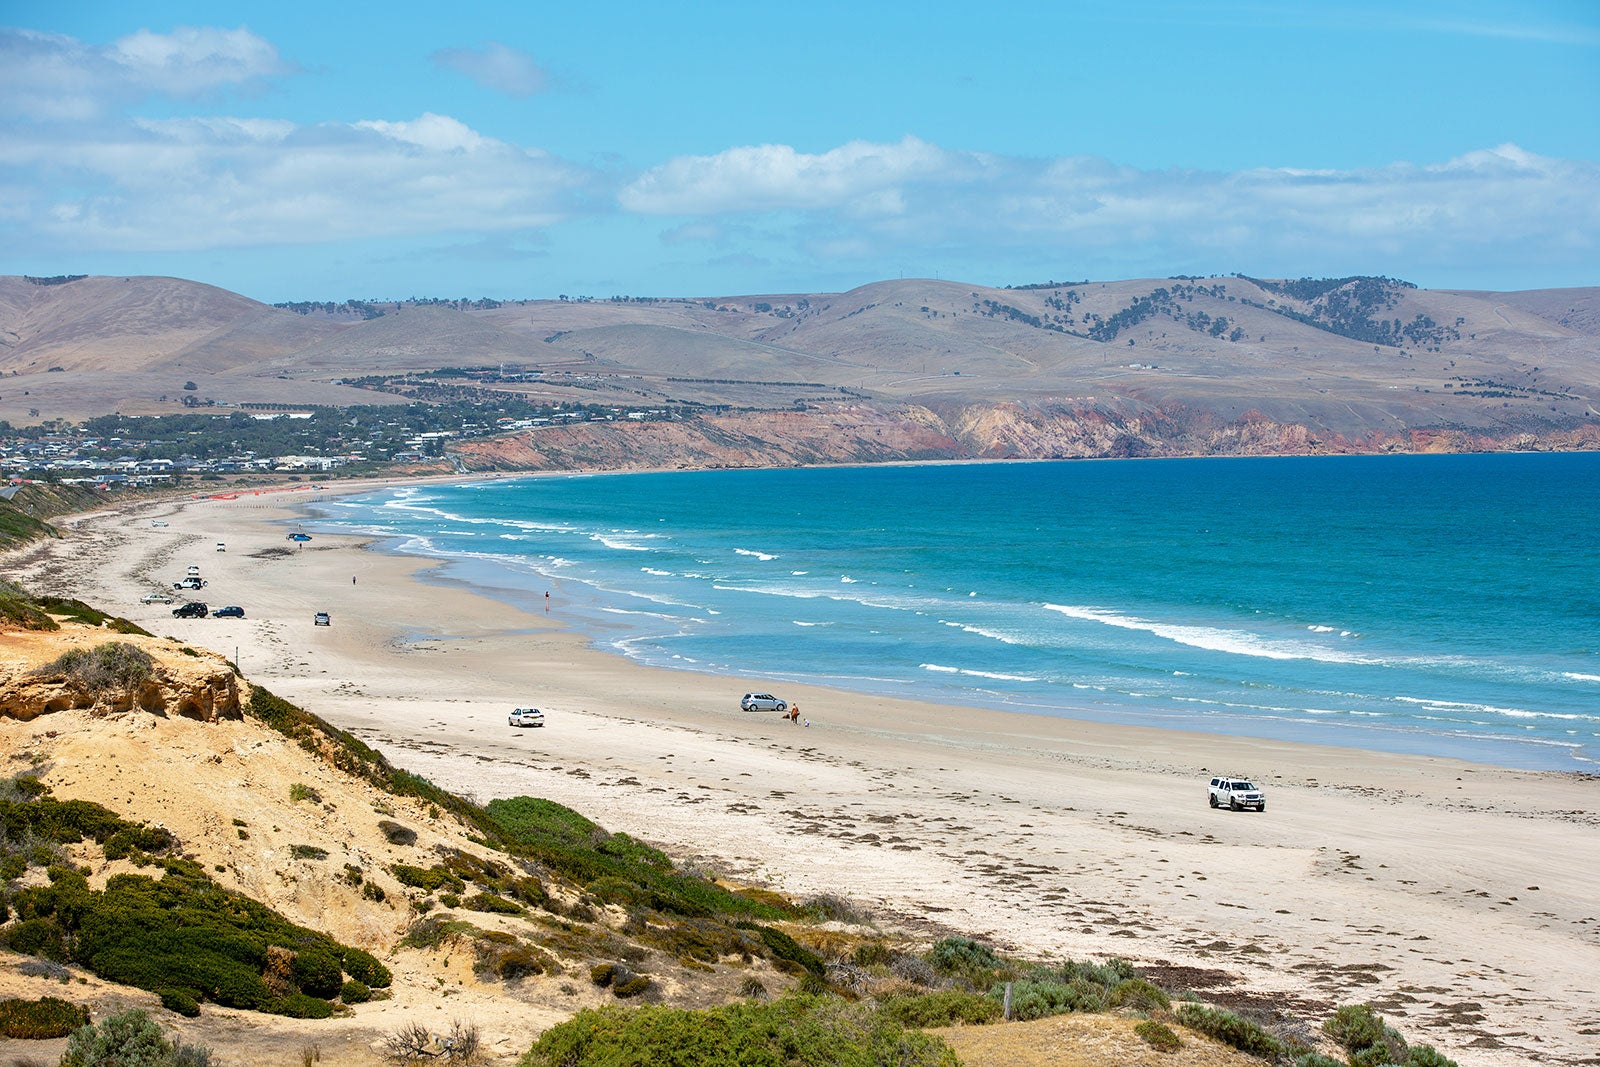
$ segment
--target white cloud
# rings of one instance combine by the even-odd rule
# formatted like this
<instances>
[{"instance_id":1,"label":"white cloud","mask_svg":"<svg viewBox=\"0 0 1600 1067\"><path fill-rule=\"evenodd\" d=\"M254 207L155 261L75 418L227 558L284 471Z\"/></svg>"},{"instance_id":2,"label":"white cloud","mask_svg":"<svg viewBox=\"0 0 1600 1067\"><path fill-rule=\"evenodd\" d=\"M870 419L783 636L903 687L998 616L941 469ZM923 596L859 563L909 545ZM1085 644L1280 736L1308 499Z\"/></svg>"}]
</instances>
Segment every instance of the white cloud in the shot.
<instances>
[{"instance_id":1,"label":"white cloud","mask_svg":"<svg viewBox=\"0 0 1600 1067\"><path fill-rule=\"evenodd\" d=\"M435 152L474 152L494 144L454 118L428 113L412 121L397 121L370 120L354 123L357 128L373 130L388 138Z\"/></svg>"},{"instance_id":2,"label":"white cloud","mask_svg":"<svg viewBox=\"0 0 1600 1067\"><path fill-rule=\"evenodd\" d=\"M156 34L144 29L116 41L101 53L124 69L131 81L155 91L181 97L198 95L220 87L244 84L256 79L287 73L292 69L279 56L273 44L243 28L230 29L179 27L169 34Z\"/></svg>"},{"instance_id":3,"label":"white cloud","mask_svg":"<svg viewBox=\"0 0 1600 1067\"><path fill-rule=\"evenodd\" d=\"M909 135L894 145L854 141L821 154L803 154L784 144L733 148L711 157L680 157L644 173L621 191L620 202L627 210L648 214L711 214L730 211L805 210L859 207L879 213L896 210L898 184L943 174L956 174L970 169L969 161L978 157L959 157Z\"/></svg>"},{"instance_id":4,"label":"white cloud","mask_svg":"<svg viewBox=\"0 0 1600 1067\"><path fill-rule=\"evenodd\" d=\"M181 27L166 35L142 30L103 46L88 45L68 36L0 27L0 113L35 121L81 121L100 116L124 104L153 95L190 98L225 89L251 89L271 77L293 72L294 66L282 60L273 44L243 28L232 30Z\"/></svg>"},{"instance_id":5,"label":"white cloud","mask_svg":"<svg viewBox=\"0 0 1600 1067\"><path fill-rule=\"evenodd\" d=\"M318 124L309 128L278 120L218 118L142 120L76 137L57 133L15 137L8 150L10 168L55 176L57 181L35 180L34 211L16 222L22 240L62 247L135 251L168 251L270 244L308 244L335 240L450 232L513 232L549 225L575 212L596 174L550 155L483 136L449 116L425 114L413 120Z\"/></svg>"},{"instance_id":6,"label":"white cloud","mask_svg":"<svg viewBox=\"0 0 1600 1067\"><path fill-rule=\"evenodd\" d=\"M431 57L436 65L456 71L489 88L514 97L528 97L546 90L549 77L541 65L527 52L496 42L490 42L481 48L448 48L435 51Z\"/></svg>"},{"instance_id":7,"label":"white cloud","mask_svg":"<svg viewBox=\"0 0 1600 1067\"><path fill-rule=\"evenodd\" d=\"M938 256L941 262L1015 260L1020 252L1068 264L1112 259L1131 275L1164 273L1185 264L1208 263L1226 271L1267 263L1303 272L1343 270L1399 271L1404 264L1448 265L1455 256L1490 264L1551 258L1550 266L1578 266L1578 256L1600 247L1600 164L1543 157L1512 144L1470 152L1443 162L1345 170L1268 168L1240 171L1142 170L1091 157L1032 159L952 151L909 136L890 145L853 142L821 154L804 154L784 145L739 146L713 156L681 156L648 171L622 190L618 203L629 212L685 216L706 224L736 217L763 221L767 239L810 249L817 259L843 256L862 261Z\"/></svg>"}]
</instances>

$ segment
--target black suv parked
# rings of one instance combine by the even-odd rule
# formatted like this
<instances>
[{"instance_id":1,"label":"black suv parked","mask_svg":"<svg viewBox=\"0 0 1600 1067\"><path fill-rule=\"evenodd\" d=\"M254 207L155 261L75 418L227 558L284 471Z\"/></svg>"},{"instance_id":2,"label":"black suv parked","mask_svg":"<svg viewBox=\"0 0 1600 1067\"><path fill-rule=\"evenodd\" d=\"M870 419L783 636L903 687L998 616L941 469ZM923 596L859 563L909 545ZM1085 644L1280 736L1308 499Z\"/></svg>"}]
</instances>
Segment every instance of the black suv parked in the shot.
<instances>
[{"instance_id":1,"label":"black suv parked","mask_svg":"<svg viewBox=\"0 0 1600 1067\"><path fill-rule=\"evenodd\" d=\"M173 618L205 618L208 614L207 604L201 602L189 602L172 610Z\"/></svg>"}]
</instances>

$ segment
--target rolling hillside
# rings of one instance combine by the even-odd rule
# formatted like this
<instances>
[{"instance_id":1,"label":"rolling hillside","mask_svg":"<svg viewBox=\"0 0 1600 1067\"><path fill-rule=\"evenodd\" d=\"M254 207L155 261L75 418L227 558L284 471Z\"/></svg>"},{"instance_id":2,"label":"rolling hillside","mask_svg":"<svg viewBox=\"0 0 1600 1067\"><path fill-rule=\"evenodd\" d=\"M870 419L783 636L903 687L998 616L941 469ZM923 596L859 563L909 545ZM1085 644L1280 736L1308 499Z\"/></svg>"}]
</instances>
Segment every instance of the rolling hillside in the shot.
<instances>
[{"instance_id":1,"label":"rolling hillside","mask_svg":"<svg viewBox=\"0 0 1600 1067\"><path fill-rule=\"evenodd\" d=\"M1283 281L1237 277L1065 283L1001 289L925 279L885 280L842 293L699 298L526 301L482 307L436 302L364 305L368 317L273 308L211 286L169 278L12 279L0 278L0 417L17 424L106 413L147 414L174 410L187 380L209 404L383 402L391 397L341 384L351 378L461 367L499 367L539 384L509 387L554 402L776 410L827 407L828 398L899 417L911 408L933 412L944 429L1003 410L1093 413L1128 427L1176 419L1222 424L1265 421L1317 437L1361 441L1427 432L1571 445L1600 415L1600 288L1509 293L1426 290L1381 278Z\"/></svg>"}]
</instances>

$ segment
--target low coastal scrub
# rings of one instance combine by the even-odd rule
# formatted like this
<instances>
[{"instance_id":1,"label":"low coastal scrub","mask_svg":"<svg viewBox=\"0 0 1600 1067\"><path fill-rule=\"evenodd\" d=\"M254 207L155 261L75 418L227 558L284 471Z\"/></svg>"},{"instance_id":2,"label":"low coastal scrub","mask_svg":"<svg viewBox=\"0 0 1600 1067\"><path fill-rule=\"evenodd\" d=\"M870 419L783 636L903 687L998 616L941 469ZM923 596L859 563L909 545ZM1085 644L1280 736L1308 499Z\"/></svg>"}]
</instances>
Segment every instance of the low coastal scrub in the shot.
<instances>
[{"instance_id":1,"label":"low coastal scrub","mask_svg":"<svg viewBox=\"0 0 1600 1067\"><path fill-rule=\"evenodd\" d=\"M30 483L23 486L11 500L0 500L0 548L8 548L42 538L59 538L62 534L45 519L67 513L97 509L105 505L105 493L93 489L73 486Z\"/></svg>"},{"instance_id":2,"label":"low coastal scrub","mask_svg":"<svg viewBox=\"0 0 1600 1067\"><path fill-rule=\"evenodd\" d=\"M1175 1012L1177 1021L1187 1028L1244 1052L1263 1058L1272 1059L1294 1052L1260 1026L1230 1011L1185 1002Z\"/></svg>"},{"instance_id":3,"label":"low coastal scrub","mask_svg":"<svg viewBox=\"0 0 1600 1067\"><path fill-rule=\"evenodd\" d=\"M22 586L0 578L0 625L27 630L54 631L60 628L59 617L94 627L107 629L117 633L151 636L147 631L126 619L109 615L79 600L68 598L31 595ZM6 543L3 526L5 508L0 505L0 548Z\"/></svg>"},{"instance_id":4,"label":"low coastal scrub","mask_svg":"<svg viewBox=\"0 0 1600 1067\"><path fill-rule=\"evenodd\" d=\"M773 1002L745 1001L699 1012L655 1006L587 1010L545 1032L519 1063L519 1067L593 1067L631 1063L649 1063L657 1067L684 1067L712 1063L757 1065L795 1063L866 1067L889 1063L904 1067L956 1067L960 1063L952 1050L937 1038L906 1028L879 1011L835 997L787 997Z\"/></svg>"},{"instance_id":5,"label":"low coastal scrub","mask_svg":"<svg viewBox=\"0 0 1600 1067\"><path fill-rule=\"evenodd\" d=\"M622 833L610 833L575 811L549 800L521 797L490 802L485 813L512 840L514 851L585 887L602 902L644 907L663 913L686 916L730 915L767 920L794 919L799 911L786 902L782 905L730 890L702 876L678 870L665 854Z\"/></svg>"},{"instance_id":6,"label":"low coastal scrub","mask_svg":"<svg viewBox=\"0 0 1600 1067\"><path fill-rule=\"evenodd\" d=\"M148 631L124 618L110 615L77 599L48 596L40 596L35 599L40 608L52 616L61 617L90 626L107 629L117 633L152 636Z\"/></svg>"},{"instance_id":7,"label":"low coastal scrub","mask_svg":"<svg viewBox=\"0 0 1600 1067\"><path fill-rule=\"evenodd\" d=\"M60 866L50 868L50 884L20 889L10 901L18 920L5 929L5 942L12 950L82 965L100 978L158 993L170 1009L193 1014L202 1002L296 1017L326 1017L334 1010L329 998L338 997L347 967L364 975L366 985L388 985L389 973L368 956L315 931L295 925L262 904L214 885L196 863L168 858L159 879L135 874L114 875L99 892L90 888L82 873Z\"/></svg>"},{"instance_id":8,"label":"low coastal scrub","mask_svg":"<svg viewBox=\"0 0 1600 1067\"><path fill-rule=\"evenodd\" d=\"M37 1000L11 999L0 1001L0 1035L8 1038L30 1040L55 1038L66 1036L89 1022L89 1013L86 1008L58 998L45 996Z\"/></svg>"},{"instance_id":9,"label":"low coastal scrub","mask_svg":"<svg viewBox=\"0 0 1600 1067\"><path fill-rule=\"evenodd\" d=\"M210 1067L214 1063L210 1050L203 1046L193 1046L170 1040L145 1011L134 1009L109 1016L97 1024L87 1024L72 1032L59 1067Z\"/></svg>"},{"instance_id":10,"label":"low coastal scrub","mask_svg":"<svg viewBox=\"0 0 1600 1067\"><path fill-rule=\"evenodd\" d=\"M99 804L78 800L56 800L36 777L25 775L0 780L0 874L8 883L21 877L29 867L48 867L65 862L64 846L92 840L102 847L107 859L145 859L147 855L166 852L177 844L168 830L127 822ZM0 906L0 922L6 917L6 909ZM9 890L0 900L9 905Z\"/></svg>"},{"instance_id":11,"label":"low coastal scrub","mask_svg":"<svg viewBox=\"0 0 1600 1067\"><path fill-rule=\"evenodd\" d=\"M1341 1006L1323 1025L1323 1032L1348 1053L1350 1067L1454 1067L1453 1062L1428 1045L1410 1046L1399 1032L1390 1026L1367 1004Z\"/></svg>"},{"instance_id":12,"label":"low coastal scrub","mask_svg":"<svg viewBox=\"0 0 1600 1067\"><path fill-rule=\"evenodd\" d=\"M126 642L108 642L89 648L71 648L56 659L35 669L32 673L38 677L69 681L92 693L108 691L125 692L149 678L153 672L153 660L147 652Z\"/></svg>"},{"instance_id":13,"label":"low coastal scrub","mask_svg":"<svg viewBox=\"0 0 1600 1067\"><path fill-rule=\"evenodd\" d=\"M0 782L0 873L7 877L2 915L12 920L0 929L0 939L11 951L84 967L101 978L155 992L171 1010L194 1015L203 1001L298 1017L331 1015L346 973L369 987L388 986L391 974L371 955L294 924L258 902L220 888L191 860L150 858L177 846L166 829L129 823L99 805L83 801L57 801L37 779L25 777ZM65 861L60 845L98 842L108 860L125 858L157 867L158 877L129 873L113 875L102 890L91 889L83 873ZM48 882L17 888L16 882L30 865L47 865Z\"/></svg>"}]
</instances>

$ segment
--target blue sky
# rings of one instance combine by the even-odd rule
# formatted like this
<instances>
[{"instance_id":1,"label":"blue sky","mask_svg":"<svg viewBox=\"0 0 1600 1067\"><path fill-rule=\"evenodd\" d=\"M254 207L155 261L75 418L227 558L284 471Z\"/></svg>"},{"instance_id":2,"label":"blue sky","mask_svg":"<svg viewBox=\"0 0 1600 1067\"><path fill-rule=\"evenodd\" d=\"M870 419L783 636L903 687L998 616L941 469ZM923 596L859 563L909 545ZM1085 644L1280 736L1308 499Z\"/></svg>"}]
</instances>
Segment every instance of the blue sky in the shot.
<instances>
[{"instance_id":1,"label":"blue sky","mask_svg":"<svg viewBox=\"0 0 1600 1067\"><path fill-rule=\"evenodd\" d=\"M0 273L170 274L211 282L266 301L420 296L717 295L841 290L891 276L939 277L986 284L1241 272L1261 276L1388 274L1431 287L1512 289L1600 284L1600 1L1365 3L1177 2L721 4L365 3L10 3L0 6Z\"/></svg>"}]
</instances>

